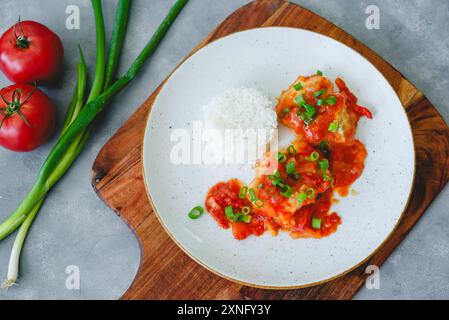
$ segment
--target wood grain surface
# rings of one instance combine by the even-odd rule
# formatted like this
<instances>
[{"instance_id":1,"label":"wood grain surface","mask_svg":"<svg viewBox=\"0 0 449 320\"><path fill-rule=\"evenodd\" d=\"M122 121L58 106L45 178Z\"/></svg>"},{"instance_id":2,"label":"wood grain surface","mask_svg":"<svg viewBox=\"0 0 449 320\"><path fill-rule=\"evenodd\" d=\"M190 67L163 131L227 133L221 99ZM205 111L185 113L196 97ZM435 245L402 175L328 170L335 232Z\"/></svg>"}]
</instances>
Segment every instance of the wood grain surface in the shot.
<instances>
[{"instance_id":1,"label":"wood grain surface","mask_svg":"<svg viewBox=\"0 0 449 320\"><path fill-rule=\"evenodd\" d=\"M374 52L345 32L329 22L313 13L296 5L280 0L259 0L242 7L231 15L210 34L192 53L208 43L237 31L267 26L283 26L301 28L317 32L333 38L353 48L364 56L379 69L392 85L406 109L413 131L416 153L416 175L411 201L396 231L370 259L353 271L333 281L310 288L290 290L268 290L249 287L228 281L201 267L177 246L164 230L155 215L147 197L143 181L141 162L141 148L147 115L160 88L158 88L101 150L93 166L93 186L100 198L118 214L134 231L139 239L141 247L141 264L137 276L128 291L124 294L123 299L350 299L364 283L367 276L365 270L368 265L381 265L404 238L449 180L449 129L435 107L408 81L396 70Z\"/></svg>"}]
</instances>

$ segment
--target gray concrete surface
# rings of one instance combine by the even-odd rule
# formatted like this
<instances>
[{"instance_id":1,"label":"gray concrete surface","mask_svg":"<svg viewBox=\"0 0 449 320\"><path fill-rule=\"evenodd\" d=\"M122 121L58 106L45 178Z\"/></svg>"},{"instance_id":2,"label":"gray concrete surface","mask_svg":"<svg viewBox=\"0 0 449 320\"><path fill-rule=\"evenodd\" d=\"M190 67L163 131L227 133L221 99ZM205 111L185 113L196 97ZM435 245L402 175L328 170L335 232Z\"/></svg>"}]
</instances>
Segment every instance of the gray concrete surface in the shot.
<instances>
[{"instance_id":1,"label":"gray concrete surface","mask_svg":"<svg viewBox=\"0 0 449 320\"><path fill-rule=\"evenodd\" d=\"M128 288L136 272L139 262L139 245L133 234L122 221L96 197L90 185L90 171L93 160L101 147L183 57L221 21L248 0L191 0L159 49L138 79L110 105L109 111L100 118L91 141L70 172L52 191L32 228L23 253L19 286L0 292L0 299L116 299ZM445 118L449 120L448 80L449 68L449 3L445 0L402 0L398 1L378 0L296 0L295 2L320 14L361 40L401 71L433 101ZM449 298L449 219L448 210L449 190L447 187L416 227L380 270L380 290L361 289L355 299L372 299ZM60 124L70 97L75 78L75 67L77 60L76 46L81 42L91 68L94 60L94 24L89 0L1 0L0 32L14 24L19 14L25 19L37 20L49 26L61 36L66 50L64 76L59 87L45 90L56 100ZM30 154L17 154L0 149L0 219L4 219L16 206L32 184L39 169L53 142ZM170 0L134 0L125 51L121 65L122 72L129 65L174 1ZM71 4L79 5L81 12L81 30L67 30L65 26L65 8ZM368 30L365 26L365 8L371 4L377 4L381 14L380 30ZM66 275L65 268L70 265L79 266L81 274L81 290L68 290L65 285ZM0 278L6 275L8 258L13 241L13 236L0 243ZM115 0L104 0L105 19L109 32L114 16ZM0 85L5 86L10 83L0 74Z\"/></svg>"}]
</instances>

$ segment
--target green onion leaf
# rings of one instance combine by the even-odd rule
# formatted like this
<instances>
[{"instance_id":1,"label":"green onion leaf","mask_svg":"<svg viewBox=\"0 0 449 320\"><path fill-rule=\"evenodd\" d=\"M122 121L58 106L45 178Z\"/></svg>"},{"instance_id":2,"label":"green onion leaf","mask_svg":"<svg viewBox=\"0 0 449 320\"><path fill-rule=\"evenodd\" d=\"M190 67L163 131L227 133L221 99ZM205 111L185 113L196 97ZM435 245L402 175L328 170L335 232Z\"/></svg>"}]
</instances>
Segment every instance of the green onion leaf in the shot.
<instances>
[{"instance_id":1,"label":"green onion leaf","mask_svg":"<svg viewBox=\"0 0 449 320\"><path fill-rule=\"evenodd\" d=\"M305 104L304 107L306 111L306 114L308 118L312 118L316 113L316 108L313 106L309 104Z\"/></svg>"},{"instance_id":2,"label":"green onion leaf","mask_svg":"<svg viewBox=\"0 0 449 320\"><path fill-rule=\"evenodd\" d=\"M280 187L282 188L284 184L284 181L280 178L274 178L272 181L272 185L275 186Z\"/></svg>"},{"instance_id":3,"label":"green onion leaf","mask_svg":"<svg viewBox=\"0 0 449 320\"><path fill-rule=\"evenodd\" d=\"M332 122L329 126L328 131L331 132L336 133L338 131L339 127L339 123L336 121Z\"/></svg>"},{"instance_id":4,"label":"green onion leaf","mask_svg":"<svg viewBox=\"0 0 449 320\"><path fill-rule=\"evenodd\" d=\"M244 215L240 216L239 222L240 221L246 223L250 223L252 219L252 216L250 215Z\"/></svg>"},{"instance_id":5,"label":"green onion leaf","mask_svg":"<svg viewBox=\"0 0 449 320\"><path fill-rule=\"evenodd\" d=\"M259 186L259 189L261 189L263 188L263 184L259 184L258 188Z\"/></svg>"},{"instance_id":6,"label":"green onion leaf","mask_svg":"<svg viewBox=\"0 0 449 320\"><path fill-rule=\"evenodd\" d=\"M315 196L315 190L312 188L308 188L305 193L306 193L307 198L309 199L313 199Z\"/></svg>"},{"instance_id":7,"label":"green onion leaf","mask_svg":"<svg viewBox=\"0 0 449 320\"><path fill-rule=\"evenodd\" d=\"M331 105L331 106L336 104L337 100L335 96L332 96L327 99L326 100L326 104Z\"/></svg>"},{"instance_id":8,"label":"green onion leaf","mask_svg":"<svg viewBox=\"0 0 449 320\"><path fill-rule=\"evenodd\" d=\"M234 213L233 219L232 217L233 222L238 222L240 219L242 215L238 213L236 213L235 215Z\"/></svg>"},{"instance_id":9,"label":"green onion leaf","mask_svg":"<svg viewBox=\"0 0 449 320\"><path fill-rule=\"evenodd\" d=\"M255 206L259 208L261 208L265 205L264 204L263 200L259 199L257 199L254 203Z\"/></svg>"},{"instance_id":10,"label":"green onion leaf","mask_svg":"<svg viewBox=\"0 0 449 320\"><path fill-rule=\"evenodd\" d=\"M241 199L245 199L247 195L248 191L248 187L244 186L245 187L241 187L239 194L239 198Z\"/></svg>"},{"instance_id":11,"label":"green onion leaf","mask_svg":"<svg viewBox=\"0 0 449 320\"><path fill-rule=\"evenodd\" d=\"M300 113L299 115L300 117L303 121L306 126L308 126L313 122L313 118L309 117L306 113Z\"/></svg>"},{"instance_id":12,"label":"green onion leaf","mask_svg":"<svg viewBox=\"0 0 449 320\"><path fill-rule=\"evenodd\" d=\"M317 104L318 106L322 106L325 105L326 101L327 100L320 99L318 101L317 99Z\"/></svg>"},{"instance_id":13,"label":"green onion leaf","mask_svg":"<svg viewBox=\"0 0 449 320\"><path fill-rule=\"evenodd\" d=\"M287 149L288 153L292 156L293 156L297 154L297 152L296 148L292 145L290 145Z\"/></svg>"},{"instance_id":14,"label":"green onion leaf","mask_svg":"<svg viewBox=\"0 0 449 320\"><path fill-rule=\"evenodd\" d=\"M322 219L317 218L313 218L312 221L312 227L315 229L321 229L322 221Z\"/></svg>"},{"instance_id":15,"label":"green onion leaf","mask_svg":"<svg viewBox=\"0 0 449 320\"><path fill-rule=\"evenodd\" d=\"M249 215L251 212L251 207L247 206L246 206L241 209L243 210L241 210L243 215Z\"/></svg>"},{"instance_id":16,"label":"green onion leaf","mask_svg":"<svg viewBox=\"0 0 449 320\"><path fill-rule=\"evenodd\" d=\"M200 206L198 206L194 208L189 212L188 217L193 220L195 220L201 217L204 212L204 208ZM232 211L232 206L231 209Z\"/></svg>"},{"instance_id":17,"label":"green onion leaf","mask_svg":"<svg viewBox=\"0 0 449 320\"><path fill-rule=\"evenodd\" d=\"M301 83L299 82L295 84L294 87L295 90L298 91L302 89L303 89L303 87Z\"/></svg>"},{"instance_id":18,"label":"green onion leaf","mask_svg":"<svg viewBox=\"0 0 449 320\"><path fill-rule=\"evenodd\" d=\"M290 109L286 108L287 109L283 109L282 112L284 116L288 115L290 113Z\"/></svg>"},{"instance_id":19,"label":"green onion leaf","mask_svg":"<svg viewBox=\"0 0 449 320\"><path fill-rule=\"evenodd\" d=\"M225 213L226 217L230 220L232 220L234 217L233 207L231 206L229 206L225 208Z\"/></svg>"},{"instance_id":20,"label":"green onion leaf","mask_svg":"<svg viewBox=\"0 0 449 320\"><path fill-rule=\"evenodd\" d=\"M320 76L323 76L323 72L320 70L318 70L316 74Z\"/></svg>"},{"instance_id":21,"label":"green onion leaf","mask_svg":"<svg viewBox=\"0 0 449 320\"><path fill-rule=\"evenodd\" d=\"M330 145L328 141L323 141L321 142L319 147L322 152L326 152L329 151L330 147Z\"/></svg>"},{"instance_id":22,"label":"green onion leaf","mask_svg":"<svg viewBox=\"0 0 449 320\"><path fill-rule=\"evenodd\" d=\"M297 199L300 204L302 204L307 200L307 196L306 193L302 193L304 192L300 193L297 195Z\"/></svg>"},{"instance_id":23,"label":"green onion leaf","mask_svg":"<svg viewBox=\"0 0 449 320\"><path fill-rule=\"evenodd\" d=\"M296 164L293 162L291 162L287 164L286 167L287 174L295 174L296 172Z\"/></svg>"},{"instance_id":24,"label":"green onion leaf","mask_svg":"<svg viewBox=\"0 0 449 320\"><path fill-rule=\"evenodd\" d=\"M306 105L306 101L303 96L304 95L299 94L295 99L296 100L294 100L296 104L300 107L304 105L305 103Z\"/></svg>"},{"instance_id":25,"label":"green onion leaf","mask_svg":"<svg viewBox=\"0 0 449 320\"><path fill-rule=\"evenodd\" d=\"M329 161L326 159L324 159L318 162L320 168L324 173L329 167Z\"/></svg>"},{"instance_id":26,"label":"green onion leaf","mask_svg":"<svg viewBox=\"0 0 449 320\"><path fill-rule=\"evenodd\" d=\"M281 193L284 197L289 198L292 196L293 192L292 188L290 186L286 185L285 187L285 191L284 191Z\"/></svg>"},{"instance_id":27,"label":"green onion leaf","mask_svg":"<svg viewBox=\"0 0 449 320\"><path fill-rule=\"evenodd\" d=\"M253 202L257 200L257 197L253 188L250 188L249 191L249 198L250 202Z\"/></svg>"},{"instance_id":28,"label":"green onion leaf","mask_svg":"<svg viewBox=\"0 0 449 320\"><path fill-rule=\"evenodd\" d=\"M319 160L320 156L318 152L314 151L315 152L312 152L308 158L309 161L315 162Z\"/></svg>"},{"instance_id":29,"label":"green onion leaf","mask_svg":"<svg viewBox=\"0 0 449 320\"><path fill-rule=\"evenodd\" d=\"M279 152L277 156L277 159L279 163L284 163L287 159L286 155L283 153Z\"/></svg>"},{"instance_id":30,"label":"green onion leaf","mask_svg":"<svg viewBox=\"0 0 449 320\"><path fill-rule=\"evenodd\" d=\"M322 90L317 91L312 95L316 98L317 98L326 93L326 92L323 88Z\"/></svg>"}]
</instances>

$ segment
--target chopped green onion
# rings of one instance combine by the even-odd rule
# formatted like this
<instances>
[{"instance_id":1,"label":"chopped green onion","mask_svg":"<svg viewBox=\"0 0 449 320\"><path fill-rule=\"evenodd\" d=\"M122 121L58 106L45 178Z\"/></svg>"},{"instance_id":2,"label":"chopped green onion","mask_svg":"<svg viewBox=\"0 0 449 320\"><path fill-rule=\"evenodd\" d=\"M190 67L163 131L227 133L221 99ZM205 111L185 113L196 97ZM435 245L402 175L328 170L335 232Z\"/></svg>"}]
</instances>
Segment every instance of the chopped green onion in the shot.
<instances>
[{"instance_id":1,"label":"chopped green onion","mask_svg":"<svg viewBox=\"0 0 449 320\"><path fill-rule=\"evenodd\" d=\"M299 94L295 99L296 100L294 100L296 104L300 107L304 105L305 103L306 105L306 101L303 96L304 95Z\"/></svg>"},{"instance_id":2,"label":"chopped green onion","mask_svg":"<svg viewBox=\"0 0 449 320\"><path fill-rule=\"evenodd\" d=\"M322 90L317 91L312 95L316 98L317 98L326 93L326 92L323 88Z\"/></svg>"},{"instance_id":3,"label":"chopped green onion","mask_svg":"<svg viewBox=\"0 0 449 320\"><path fill-rule=\"evenodd\" d=\"M326 159L324 159L318 162L320 168L324 173L329 167L329 161Z\"/></svg>"},{"instance_id":4,"label":"chopped green onion","mask_svg":"<svg viewBox=\"0 0 449 320\"><path fill-rule=\"evenodd\" d=\"M317 218L313 218L312 221L312 227L315 229L321 229L322 221L322 219Z\"/></svg>"},{"instance_id":5,"label":"chopped green onion","mask_svg":"<svg viewBox=\"0 0 449 320\"><path fill-rule=\"evenodd\" d=\"M289 162L286 166L287 175L288 174L292 174L296 173L296 164L293 162Z\"/></svg>"},{"instance_id":6,"label":"chopped green onion","mask_svg":"<svg viewBox=\"0 0 449 320\"><path fill-rule=\"evenodd\" d=\"M272 181L272 185L275 186L280 187L282 188L284 184L284 181L280 178L274 178Z\"/></svg>"},{"instance_id":7,"label":"chopped green onion","mask_svg":"<svg viewBox=\"0 0 449 320\"><path fill-rule=\"evenodd\" d=\"M285 187L285 191L284 191L281 193L284 197L289 198L292 196L293 192L292 188L290 186L286 185Z\"/></svg>"},{"instance_id":8,"label":"chopped green onion","mask_svg":"<svg viewBox=\"0 0 449 320\"><path fill-rule=\"evenodd\" d=\"M257 199L254 203L255 206L259 208L261 208L265 205L264 204L263 200L259 199Z\"/></svg>"},{"instance_id":9,"label":"chopped green onion","mask_svg":"<svg viewBox=\"0 0 449 320\"><path fill-rule=\"evenodd\" d=\"M246 206L242 208L242 214L245 215L249 215L251 212L251 207L247 206Z\"/></svg>"},{"instance_id":10,"label":"chopped green onion","mask_svg":"<svg viewBox=\"0 0 449 320\"><path fill-rule=\"evenodd\" d=\"M302 89L303 89L303 87L301 83L299 82L295 84L294 87L295 90L298 91Z\"/></svg>"},{"instance_id":11,"label":"chopped green onion","mask_svg":"<svg viewBox=\"0 0 449 320\"><path fill-rule=\"evenodd\" d=\"M250 215L242 215L239 220L242 222L246 223L250 223L252 219L252 216Z\"/></svg>"},{"instance_id":12,"label":"chopped green onion","mask_svg":"<svg viewBox=\"0 0 449 320\"><path fill-rule=\"evenodd\" d=\"M188 217L193 220L195 220L201 217L204 212L204 208L200 206L198 206L194 208L189 212ZM232 210L232 207L231 208Z\"/></svg>"},{"instance_id":13,"label":"chopped green onion","mask_svg":"<svg viewBox=\"0 0 449 320\"><path fill-rule=\"evenodd\" d=\"M314 151L315 152L312 152L308 158L309 161L316 162L318 159L319 161L320 156L318 152Z\"/></svg>"},{"instance_id":14,"label":"chopped green onion","mask_svg":"<svg viewBox=\"0 0 449 320\"><path fill-rule=\"evenodd\" d=\"M323 72L319 70L318 70L316 74L320 76L323 76Z\"/></svg>"},{"instance_id":15,"label":"chopped green onion","mask_svg":"<svg viewBox=\"0 0 449 320\"><path fill-rule=\"evenodd\" d=\"M306 113L303 112L299 114L300 117L303 121L306 126L308 126L312 123L313 119L314 118L309 117Z\"/></svg>"},{"instance_id":16,"label":"chopped green onion","mask_svg":"<svg viewBox=\"0 0 449 320\"><path fill-rule=\"evenodd\" d=\"M313 199L315 196L315 190L312 188L308 188L305 193L306 193L307 198L309 199Z\"/></svg>"},{"instance_id":17,"label":"chopped green onion","mask_svg":"<svg viewBox=\"0 0 449 320\"><path fill-rule=\"evenodd\" d=\"M229 206L225 208L225 213L226 217L230 220L232 220L234 217L233 207L231 206Z\"/></svg>"},{"instance_id":18,"label":"chopped green onion","mask_svg":"<svg viewBox=\"0 0 449 320\"><path fill-rule=\"evenodd\" d=\"M282 112L284 115L288 115L290 113L290 109L286 108L287 109L283 109Z\"/></svg>"},{"instance_id":19,"label":"chopped green onion","mask_svg":"<svg viewBox=\"0 0 449 320\"><path fill-rule=\"evenodd\" d=\"M319 147L322 152L325 152L329 151L330 147L329 142L325 141L323 141L321 142Z\"/></svg>"},{"instance_id":20,"label":"chopped green onion","mask_svg":"<svg viewBox=\"0 0 449 320\"><path fill-rule=\"evenodd\" d=\"M298 201L301 205L302 204L307 200L307 196L306 194L302 192L303 193L299 193L297 196Z\"/></svg>"},{"instance_id":21,"label":"chopped green onion","mask_svg":"<svg viewBox=\"0 0 449 320\"><path fill-rule=\"evenodd\" d=\"M317 99L317 104L318 106L322 106L325 105L326 101L327 100L320 99L318 101Z\"/></svg>"},{"instance_id":22,"label":"chopped green onion","mask_svg":"<svg viewBox=\"0 0 449 320\"><path fill-rule=\"evenodd\" d=\"M327 99L326 100L326 104L331 105L331 106L335 104L336 104L337 100L335 96L332 96Z\"/></svg>"},{"instance_id":23,"label":"chopped green onion","mask_svg":"<svg viewBox=\"0 0 449 320\"><path fill-rule=\"evenodd\" d=\"M330 176L325 173L324 172L323 177L324 181L329 181L333 182L333 177Z\"/></svg>"},{"instance_id":24,"label":"chopped green onion","mask_svg":"<svg viewBox=\"0 0 449 320\"><path fill-rule=\"evenodd\" d=\"M257 200L257 197L255 193L254 189L250 188L249 191L249 198L250 202L253 202Z\"/></svg>"},{"instance_id":25,"label":"chopped green onion","mask_svg":"<svg viewBox=\"0 0 449 320\"><path fill-rule=\"evenodd\" d=\"M248 191L248 187L244 186L245 187L241 187L239 194L239 198L241 199L245 199L247 195Z\"/></svg>"},{"instance_id":26,"label":"chopped green onion","mask_svg":"<svg viewBox=\"0 0 449 320\"><path fill-rule=\"evenodd\" d=\"M261 189L263 188L263 184L259 184L258 188L259 186L259 189Z\"/></svg>"},{"instance_id":27,"label":"chopped green onion","mask_svg":"<svg viewBox=\"0 0 449 320\"><path fill-rule=\"evenodd\" d=\"M236 213L235 215L234 213L233 219L232 217L233 222L238 222L240 219L242 215L238 213Z\"/></svg>"},{"instance_id":28,"label":"chopped green onion","mask_svg":"<svg viewBox=\"0 0 449 320\"><path fill-rule=\"evenodd\" d=\"M292 145L290 145L287 149L288 153L292 156L293 156L297 154L297 152L296 148Z\"/></svg>"},{"instance_id":29,"label":"chopped green onion","mask_svg":"<svg viewBox=\"0 0 449 320\"><path fill-rule=\"evenodd\" d=\"M279 152L277 156L277 159L279 163L284 163L287 159L286 155L283 153Z\"/></svg>"},{"instance_id":30,"label":"chopped green onion","mask_svg":"<svg viewBox=\"0 0 449 320\"><path fill-rule=\"evenodd\" d=\"M309 104L305 104L304 107L306 111L306 114L308 118L312 118L316 113L316 108L313 106Z\"/></svg>"},{"instance_id":31,"label":"chopped green onion","mask_svg":"<svg viewBox=\"0 0 449 320\"><path fill-rule=\"evenodd\" d=\"M338 131L339 127L339 123L335 121L333 122L329 125L328 131L331 132L336 133Z\"/></svg>"}]
</instances>

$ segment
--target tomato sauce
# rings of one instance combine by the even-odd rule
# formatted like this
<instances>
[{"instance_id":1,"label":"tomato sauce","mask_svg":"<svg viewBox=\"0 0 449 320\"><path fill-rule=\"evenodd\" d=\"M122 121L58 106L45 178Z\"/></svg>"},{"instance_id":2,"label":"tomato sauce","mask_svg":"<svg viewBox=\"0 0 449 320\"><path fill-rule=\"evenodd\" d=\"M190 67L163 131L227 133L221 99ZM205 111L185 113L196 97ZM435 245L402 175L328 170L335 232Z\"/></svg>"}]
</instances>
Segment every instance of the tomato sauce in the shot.
<instances>
[{"instance_id":1,"label":"tomato sauce","mask_svg":"<svg viewBox=\"0 0 449 320\"><path fill-rule=\"evenodd\" d=\"M289 232L292 238L320 238L329 236L337 230L342 221L337 213L331 211L331 205L337 201L334 197L335 191L341 196L347 196L351 185L360 177L363 171L367 152L363 143L354 137L360 117L372 118L371 111L357 104L357 98L340 78L335 81L340 92L334 92L333 84L323 76L298 77L296 82L279 97L276 109L279 117L283 123L295 131L297 138L288 148L278 153L277 171L269 175L263 175L258 173L250 185L246 186L237 179L218 183L210 189L206 197L206 209L222 228L231 228L235 239L242 240L252 235L259 236L268 231L273 235L277 235L279 230ZM313 109L308 119L304 118L304 104ZM269 159L260 167L269 167ZM246 210L251 212L247 217L242 213ZM272 157L268 153L267 160Z\"/></svg>"}]
</instances>

